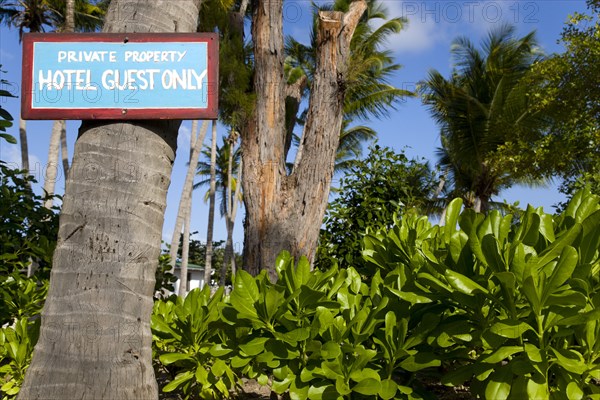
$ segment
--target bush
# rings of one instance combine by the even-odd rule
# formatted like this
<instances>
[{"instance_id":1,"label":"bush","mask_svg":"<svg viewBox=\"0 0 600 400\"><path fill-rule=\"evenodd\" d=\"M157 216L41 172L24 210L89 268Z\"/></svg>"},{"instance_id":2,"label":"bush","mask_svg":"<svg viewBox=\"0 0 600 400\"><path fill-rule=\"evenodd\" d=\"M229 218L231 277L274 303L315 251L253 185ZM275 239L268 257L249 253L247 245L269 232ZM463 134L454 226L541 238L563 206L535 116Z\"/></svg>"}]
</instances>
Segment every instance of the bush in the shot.
<instances>
[{"instance_id":1,"label":"bush","mask_svg":"<svg viewBox=\"0 0 600 400\"><path fill-rule=\"evenodd\" d=\"M160 359L165 365L177 364L180 369L168 389L190 382L187 394L211 399L216 394L202 392L199 378L213 382L223 375L230 391L241 376L253 378L280 394L287 393L293 399L357 398L412 399L433 397L426 382L434 380L449 386L469 385L472 395L490 399L515 398L600 398L597 381L600 377L599 307L600 207L598 197L580 191L561 215L554 217L530 206L515 226L511 217L493 211L487 216L468 210L461 213L461 200L455 200L448 208L444 226L432 226L426 217L408 216L364 238L364 262L376 271L367 283L353 267L313 272L304 258L295 265L289 254L283 253L277 260L278 282L271 283L264 272L255 278L240 270L235 279L235 288L228 299L220 293L209 301L206 290L198 302L203 311L195 320L205 332L202 336L169 335L170 347L187 349ZM164 318L165 327L154 327L156 337L179 325ZM199 312L191 301L189 315ZM179 311L176 318L189 314Z\"/></svg>"}]
</instances>

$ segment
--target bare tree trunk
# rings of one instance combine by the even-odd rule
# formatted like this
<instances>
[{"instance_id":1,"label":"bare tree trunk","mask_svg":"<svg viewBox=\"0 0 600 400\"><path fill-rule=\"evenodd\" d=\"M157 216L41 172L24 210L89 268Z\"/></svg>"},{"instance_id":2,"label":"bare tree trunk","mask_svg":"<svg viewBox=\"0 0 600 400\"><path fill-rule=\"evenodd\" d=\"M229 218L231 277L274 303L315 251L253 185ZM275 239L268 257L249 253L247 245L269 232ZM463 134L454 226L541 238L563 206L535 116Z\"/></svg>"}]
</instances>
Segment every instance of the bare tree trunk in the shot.
<instances>
[{"instance_id":1,"label":"bare tree trunk","mask_svg":"<svg viewBox=\"0 0 600 400\"><path fill-rule=\"evenodd\" d=\"M285 93L282 12L282 0L257 0L253 12L253 33L255 65L254 86L257 98L254 114L243 134L244 180L244 199L246 207L246 217L244 251L244 268L255 275L262 269L268 269L271 279L276 279L274 264L277 254L282 250L288 250L296 257L305 255L312 261L317 243L319 231L327 202L342 121L345 81L350 41L357 25L367 6L364 0L352 1L348 13L334 12L320 12L317 39L317 64L312 86L306 125L299 151L301 155L296 161L291 175L287 176L285 168Z\"/></svg>"},{"instance_id":2,"label":"bare tree trunk","mask_svg":"<svg viewBox=\"0 0 600 400\"><path fill-rule=\"evenodd\" d=\"M236 215L237 215L238 201L240 195L240 191L242 183L242 173L243 163L241 160L238 169L238 174L235 191L233 196L234 200L229 209L230 211L227 216L227 238L224 256L224 266L228 266L231 262L232 276L234 276L236 272L236 267L235 254L233 244L233 234Z\"/></svg>"},{"instance_id":3,"label":"bare tree trunk","mask_svg":"<svg viewBox=\"0 0 600 400\"><path fill-rule=\"evenodd\" d=\"M66 126L66 121L61 121L61 148L62 162L65 179L65 183L68 175L69 165L69 160L67 143Z\"/></svg>"},{"instance_id":4,"label":"bare tree trunk","mask_svg":"<svg viewBox=\"0 0 600 400\"><path fill-rule=\"evenodd\" d=\"M213 245L214 218L216 182L216 158L217 136L217 121L213 121L212 126L211 157L209 196L209 211L207 232L206 247L205 269L204 274L204 280L205 284L210 284L211 280Z\"/></svg>"},{"instance_id":5,"label":"bare tree trunk","mask_svg":"<svg viewBox=\"0 0 600 400\"><path fill-rule=\"evenodd\" d=\"M227 138L229 149L227 171L227 184L225 192L226 199L225 200L226 203L225 218L227 234L227 238L223 263L221 267L221 273L220 286L225 286L227 270L229 266L229 257L228 256L229 246L232 246L232 241L230 233L231 231L231 220L230 220L232 208L232 182L233 160L234 149L237 139L233 130L232 130L228 139Z\"/></svg>"},{"instance_id":6,"label":"bare tree trunk","mask_svg":"<svg viewBox=\"0 0 600 400\"><path fill-rule=\"evenodd\" d=\"M171 241L170 253L171 272L173 272L175 266L179 243L181 231L185 221L186 210L190 208L191 200L191 195L193 187L193 182L199 157L206 133L208 126L208 121L204 121L198 137L193 140L195 140L183 187L174 228ZM195 131L192 131L192 136L196 135Z\"/></svg>"},{"instance_id":7,"label":"bare tree trunk","mask_svg":"<svg viewBox=\"0 0 600 400\"><path fill-rule=\"evenodd\" d=\"M186 295L188 290L187 283L188 266L189 258L189 251L190 229L191 211L191 207L186 210L186 211L182 242L182 256L180 270L180 275L178 295L182 297ZM191 206L191 200L190 203Z\"/></svg>"},{"instance_id":8,"label":"bare tree trunk","mask_svg":"<svg viewBox=\"0 0 600 400\"><path fill-rule=\"evenodd\" d=\"M66 0L65 25L64 28L65 33L66 32L74 32L75 28L75 0Z\"/></svg>"},{"instance_id":9,"label":"bare tree trunk","mask_svg":"<svg viewBox=\"0 0 600 400\"><path fill-rule=\"evenodd\" d=\"M40 336L18 398L23 400L44 399L158 399L158 390L152 364L150 317L153 304L154 278L159 256L166 199L175 152L180 121L140 121L119 123L108 121L84 121L81 126L67 183L61 215L57 246L54 254L49 291L42 314ZM158 1L128 0L112 0L104 28L108 32L173 32L177 26L181 32L196 31L200 0ZM102 169L102 179L90 181L89 165ZM129 168L114 170L116 164L126 164Z\"/></svg>"},{"instance_id":10,"label":"bare tree trunk","mask_svg":"<svg viewBox=\"0 0 600 400\"><path fill-rule=\"evenodd\" d=\"M187 293L188 289L187 284L187 279L189 256L189 249L190 231L193 191L192 189L189 194L189 200L184 218L184 228L182 240L182 256L180 270L179 288L178 292L179 296L184 297ZM193 120L192 123L190 138L190 145L189 166L195 165L198 163L198 159L193 160L194 152L196 146L197 140L198 120Z\"/></svg>"},{"instance_id":11,"label":"bare tree trunk","mask_svg":"<svg viewBox=\"0 0 600 400\"><path fill-rule=\"evenodd\" d=\"M21 153L21 169L29 171L30 169L29 163L28 148L28 144L26 132L26 120L20 119L19 124L20 143Z\"/></svg>"},{"instance_id":12,"label":"bare tree trunk","mask_svg":"<svg viewBox=\"0 0 600 400\"><path fill-rule=\"evenodd\" d=\"M58 162L60 148L61 130L62 126L60 120L55 120L53 124L48 153L48 157L45 170L44 179L44 184L43 188L46 195L50 196L54 195L54 192L59 169ZM43 205L47 208L51 208L53 204L53 198L48 198Z\"/></svg>"}]
</instances>

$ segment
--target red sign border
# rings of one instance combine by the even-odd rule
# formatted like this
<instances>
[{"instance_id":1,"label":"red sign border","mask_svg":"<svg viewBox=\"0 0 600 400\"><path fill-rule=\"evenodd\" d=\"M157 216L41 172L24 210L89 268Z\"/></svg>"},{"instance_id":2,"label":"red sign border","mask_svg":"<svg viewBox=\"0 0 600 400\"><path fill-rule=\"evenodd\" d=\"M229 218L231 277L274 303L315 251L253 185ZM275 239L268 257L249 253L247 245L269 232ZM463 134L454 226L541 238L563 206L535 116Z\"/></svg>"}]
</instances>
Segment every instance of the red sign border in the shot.
<instances>
[{"instance_id":1,"label":"red sign border","mask_svg":"<svg viewBox=\"0 0 600 400\"><path fill-rule=\"evenodd\" d=\"M218 35L213 33L51 33L26 33L23 37L23 63L21 112L22 118L26 120L65 120L69 119L78 120L82 119L115 120L142 119L217 119L218 113L218 71L219 49ZM206 108L191 109L147 108L143 109L109 108L77 109L50 108L38 109L32 108L33 58L33 50L35 42L130 42L135 43L158 42L206 42L208 46L207 74L208 86L208 103Z\"/></svg>"}]
</instances>

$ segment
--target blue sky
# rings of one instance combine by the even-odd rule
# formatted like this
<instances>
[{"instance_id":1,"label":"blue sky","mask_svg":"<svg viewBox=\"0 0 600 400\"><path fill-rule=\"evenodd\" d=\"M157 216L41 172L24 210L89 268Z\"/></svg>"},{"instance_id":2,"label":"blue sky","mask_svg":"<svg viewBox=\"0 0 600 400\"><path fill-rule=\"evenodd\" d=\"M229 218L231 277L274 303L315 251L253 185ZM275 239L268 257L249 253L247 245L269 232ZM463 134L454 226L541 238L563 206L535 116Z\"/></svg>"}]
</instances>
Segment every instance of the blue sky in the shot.
<instances>
[{"instance_id":1,"label":"blue sky","mask_svg":"<svg viewBox=\"0 0 600 400\"><path fill-rule=\"evenodd\" d=\"M569 14L575 11L585 11L585 0L495 1L409 1L387 0L382 2L388 10L390 17L403 16L408 19L408 25L401 33L389 41L388 45L403 68L397 73L392 82L395 86L414 91L416 83L425 78L429 69L437 69L447 77L451 69L450 46L453 39L461 34L469 37L477 44L492 27L508 22L517 25L519 36L536 30L542 50L548 54L562 51L557 41ZM399 151L404 149L410 157L424 157L435 164L435 150L439 145L438 129L419 99L406 99L385 120L360 122L375 129L379 134L379 143ZM171 236L187 163L191 122L185 121L180 130L177 155L168 196L163 238L169 242ZM1 76L13 84L8 89L18 93L21 79L21 49L16 30L2 26L0 33L0 63L7 72ZM48 121L28 121L28 138L32 173L42 182L52 123ZM516 187L501 193L496 200L543 206L546 211L553 211L552 205L564 199L556 189L556 185L551 183L543 188ZM310 1L285 0L284 8L285 32L307 42L311 15ZM208 206L203 202L204 192L195 191L191 229L200 233L194 237L203 241L206 236ZM20 165L20 151L18 145L8 145L3 140L0 144L0 159ZM67 121L68 145L71 157L80 121ZM242 223L243 207L237 218L234 238L237 250L241 251L243 239ZM1 104L17 119L20 111L20 99L4 99ZM217 216L215 240L226 239L225 222ZM64 180L60 174L56 191L61 194L64 190ZM18 124L8 131L18 137ZM220 126L219 135L225 134L226 130ZM209 132L205 143L209 143Z\"/></svg>"}]
</instances>

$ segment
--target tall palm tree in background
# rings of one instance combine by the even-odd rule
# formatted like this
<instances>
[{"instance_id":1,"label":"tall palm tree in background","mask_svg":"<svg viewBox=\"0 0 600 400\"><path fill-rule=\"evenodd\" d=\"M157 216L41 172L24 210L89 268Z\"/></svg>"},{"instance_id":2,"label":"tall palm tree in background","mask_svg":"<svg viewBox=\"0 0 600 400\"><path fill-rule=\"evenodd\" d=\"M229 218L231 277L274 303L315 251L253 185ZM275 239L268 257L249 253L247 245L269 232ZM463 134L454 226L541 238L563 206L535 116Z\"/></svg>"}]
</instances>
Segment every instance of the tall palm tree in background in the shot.
<instances>
[{"instance_id":1,"label":"tall palm tree in background","mask_svg":"<svg viewBox=\"0 0 600 400\"><path fill-rule=\"evenodd\" d=\"M387 11L379 0L369 0L367 9L352 38L350 50L351 54L349 64L344 107L344 119L341 131L336 164L336 171L343 171L347 166L347 160L361 157L363 144L374 139L377 132L366 126L351 126L358 120L387 117L403 97L413 95L408 91L392 86L390 80L395 72L401 68L395 61L391 51L381 49L382 45L393 35L399 33L406 22L404 18L389 18ZM294 83L305 76L307 81L301 96L307 96L316 63L316 17L311 34L311 45L302 44L291 37L286 38L287 70L288 83ZM319 10L328 9L345 12L349 9L351 0L336 0L333 5L315 7L315 18ZM305 112L299 118L290 120L292 133L295 123L303 124ZM293 142L298 143L302 138L295 137Z\"/></svg>"},{"instance_id":2,"label":"tall palm tree in background","mask_svg":"<svg viewBox=\"0 0 600 400\"><path fill-rule=\"evenodd\" d=\"M98 6L96 1L82 0L0 0L0 23L10 27L18 28L20 41L25 32L44 32L48 30L63 32L94 32L102 26L105 8ZM44 191L49 195L53 195L58 169L58 160L62 143L63 147L63 165L65 176L68 171L68 155L66 147L66 125L64 121L55 121L51 136L44 185ZM22 164L23 169L29 170L28 150L26 130L26 122L20 119L20 137ZM49 197L45 204L48 208L52 206L53 198Z\"/></svg>"},{"instance_id":3,"label":"tall palm tree in background","mask_svg":"<svg viewBox=\"0 0 600 400\"><path fill-rule=\"evenodd\" d=\"M438 151L438 164L446 173L446 182L451 185L450 195L462 197L466 206L479 212L488 210L492 204L490 200L502 190L518 183L532 184L537 183L532 177L521 173L506 158L500 156L499 150L512 140L541 130L544 125L542 117L530 110L527 101L527 86L523 78L540 57L534 33L530 33L520 38L515 38L515 27L507 25L491 30L478 50L466 36L455 39L451 50L454 61L454 69L447 80L437 71L431 71L427 79L419 85L423 99L440 128L441 147Z\"/></svg>"},{"instance_id":4,"label":"tall palm tree in background","mask_svg":"<svg viewBox=\"0 0 600 400\"><path fill-rule=\"evenodd\" d=\"M203 152L204 158L198 163L196 173L202 179L194 185L194 190L209 185L209 189L205 195L205 200L209 200L209 228L207 234L207 260L208 258L208 242L212 239L214 231L214 216L215 194L219 195L219 210L221 217L225 217L228 238L225 250L226 256L222 267L221 284L224 284L225 273L229 262L233 261L233 242L232 237L234 225L232 220L237 209L236 203L241 201L240 182L234 177L240 174L241 151L240 147L235 147L236 140L231 140L235 135L230 134L227 138L223 138L223 144L214 148L206 148ZM210 276L207 268L205 269L205 282Z\"/></svg>"},{"instance_id":5,"label":"tall palm tree in background","mask_svg":"<svg viewBox=\"0 0 600 400\"><path fill-rule=\"evenodd\" d=\"M225 216L228 210L227 197L227 190L229 177L228 168L230 153L232 162L231 167L232 189L235 190L237 183L235 177L238 173L239 165L241 158L241 148L234 146L232 151L231 141L224 137L222 145L216 145L215 176L215 192L219 197L219 211L221 216ZM211 151L211 147L205 147L202 153L203 157L198 163L196 170L196 175L201 177L200 181L194 184L194 189L196 189L210 185ZM208 199L209 191L205 195L205 200Z\"/></svg>"}]
</instances>

